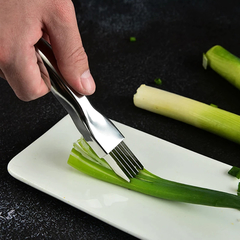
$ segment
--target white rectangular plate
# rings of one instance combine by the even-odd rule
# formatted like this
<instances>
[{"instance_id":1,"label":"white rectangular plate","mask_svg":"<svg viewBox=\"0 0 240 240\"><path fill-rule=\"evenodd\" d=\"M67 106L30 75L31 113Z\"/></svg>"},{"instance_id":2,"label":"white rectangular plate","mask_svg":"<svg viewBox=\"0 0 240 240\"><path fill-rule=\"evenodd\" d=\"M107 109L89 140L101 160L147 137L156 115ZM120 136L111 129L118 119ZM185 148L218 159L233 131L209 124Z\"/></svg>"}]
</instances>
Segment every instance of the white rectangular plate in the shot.
<instances>
[{"instance_id":1,"label":"white rectangular plate","mask_svg":"<svg viewBox=\"0 0 240 240\"><path fill-rule=\"evenodd\" d=\"M239 239L240 229L240 211L233 209L227 209L193 205L163 200L148 196L97 180L81 173L68 165L67 161L72 145L80 136L68 115L37 140L11 160L8 166L8 170L11 175L21 181L79 209L141 239L196 240L214 240ZM236 194L238 180L228 175L227 171L232 167L175 145L121 124L114 122L126 138L126 142L139 159L148 170L164 178L181 182L228 192Z\"/></svg>"}]
</instances>

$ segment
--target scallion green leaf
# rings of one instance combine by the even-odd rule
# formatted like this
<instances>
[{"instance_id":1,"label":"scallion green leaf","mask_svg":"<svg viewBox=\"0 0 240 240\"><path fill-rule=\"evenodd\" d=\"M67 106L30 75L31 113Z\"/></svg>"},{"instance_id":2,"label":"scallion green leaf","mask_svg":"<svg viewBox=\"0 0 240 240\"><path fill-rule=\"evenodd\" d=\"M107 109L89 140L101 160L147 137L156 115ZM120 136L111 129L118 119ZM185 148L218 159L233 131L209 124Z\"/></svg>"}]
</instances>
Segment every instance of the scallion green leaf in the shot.
<instances>
[{"instance_id":1,"label":"scallion green leaf","mask_svg":"<svg viewBox=\"0 0 240 240\"><path fill-rule=\"evenodd\" d=\"M89 147L85 149L86 143L84 139L80 139L72 150L67 163L78 170L95 178L132 190L149 195L160 198L174 201L218 207L233 208L240 210L240 196L209 189L192 186L164 179L157 176L144 169L139 172L135 178L132 178L130 182L125 181L114 173L105 161L104 159L100 159Z\"/></svg>"},{"instance_id":2,"label":"scallion green leaf","mask_svg":"<svg viewBox=\"0 0 240 240\"><path fill-rule=\"evenodd\" d=\"M228 172L228 174L239 179L240 179L240 168L239 168L235 166L233 166Z\"/></svg>"}]
</instances>

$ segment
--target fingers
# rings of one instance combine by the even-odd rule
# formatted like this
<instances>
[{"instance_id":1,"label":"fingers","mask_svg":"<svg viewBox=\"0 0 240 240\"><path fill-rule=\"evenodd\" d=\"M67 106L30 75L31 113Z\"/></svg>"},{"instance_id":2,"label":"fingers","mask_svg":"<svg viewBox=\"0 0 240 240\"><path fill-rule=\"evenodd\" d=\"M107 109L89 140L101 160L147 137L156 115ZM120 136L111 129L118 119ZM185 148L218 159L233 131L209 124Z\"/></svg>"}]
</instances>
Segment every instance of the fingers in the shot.
<instances>
[{"instance_id":1,"label":"fingers","mask_svg":"<svg viewBox=\"0 0 240 240\"><path fill-rule=\"evenodd\" d=\"M44 95L49 91L42 77L41 69L38 64L39 62L36 54L34 45L42 35L43 26L39 16L41 15L39 9L40 9L37 5L37 1L31 2L23 0L19 5L18 1L12 0L3 3L0 9L0 33L1 31L0 40L0 76L7 80L7 81L16 94L21 100L28 101L38 98Z\"/></svg>"},{"instance_id":2,"label":"fingers","mask_svg":"<svg viewBox=\"0 0 240 240\"><path fill-rule=\"evenodd\" d=\"M10 60L5 62L2 67L3 77L6 79L18 98L24 101L28 101L36 99L44 95L49 92L49 90L44 81L48 81L46 70L41 66L39 66L40 62L36 54L34 46L33 45L32 49L27 50L15 48L15 53Z\"/></svg>"},{"instance_id":3,"label":"fingers","mask_svg":"<svg viewBox=\"0 0 240 240\"><path fill-rule=\"evenodd\" d=\"M72 1L66 0L59 0L61 1L56 1L56 5L52 6L57 10L55 15L48 15L44 17L44 21L50 40L55 57L57 61L58 67L61 73L67 82L78 92L84 95L88 95L92 94L95 90L95 83L89 69L88 60L86 53L83 47L77 24L74 7Z\"/></svg>"},{"instance_id":4,"label":"fingers","mask_svg":"<svg viewBox=\"0 0 240 240\"><path fill-rule=\"evenodd\" d=\"M49 90L45 83L47 81L49 82L48 74L38 54L35 50L35 45L42 36L51 43L58 67L65 80L79 93L85 95L91 95L95 90L95 84L92 76L89 70L88 59L83 47L77 24L74 7L71 0L47 0L31 1L23 0L20 5L15 4L17 0L7 1L3 8L0 8L0 33L0 76L6 79L18 97L25 101L36 99L46 94ZM8 11L5 10L7 7Z\"/></svg>"}]
</instances>

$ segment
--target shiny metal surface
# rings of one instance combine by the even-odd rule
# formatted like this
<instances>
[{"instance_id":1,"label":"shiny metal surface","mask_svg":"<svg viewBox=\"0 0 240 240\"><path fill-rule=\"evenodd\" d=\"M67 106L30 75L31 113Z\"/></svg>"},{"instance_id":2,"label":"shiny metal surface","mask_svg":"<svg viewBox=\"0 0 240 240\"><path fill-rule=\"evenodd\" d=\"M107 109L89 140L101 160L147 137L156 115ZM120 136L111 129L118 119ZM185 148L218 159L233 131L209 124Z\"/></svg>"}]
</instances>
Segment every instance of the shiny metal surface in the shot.
<instances>
[{"instance_id":1,"label":"shiny metal surface","mask_svg":"<svg viewBox=\"0 0 240 240\"><path fill-rule=\"evenodd\" d=\"M123 141L124 137L111 121L105 117L92 107L86 96L79 95L68 85L60 74L53 65L57 66L56 62L52 63L54 58L50 61L42 51L38 48L39 53L48 72L51 82L50 90L67 111L71 117L77 128L87 142L99 157L105 159L117 175L128 181L138 173L139 169L143 169L142 165L133 154ZM44 39L40 39L40 45L42 46L53 55L51 47Z\"/></svg>"}]
</instances>

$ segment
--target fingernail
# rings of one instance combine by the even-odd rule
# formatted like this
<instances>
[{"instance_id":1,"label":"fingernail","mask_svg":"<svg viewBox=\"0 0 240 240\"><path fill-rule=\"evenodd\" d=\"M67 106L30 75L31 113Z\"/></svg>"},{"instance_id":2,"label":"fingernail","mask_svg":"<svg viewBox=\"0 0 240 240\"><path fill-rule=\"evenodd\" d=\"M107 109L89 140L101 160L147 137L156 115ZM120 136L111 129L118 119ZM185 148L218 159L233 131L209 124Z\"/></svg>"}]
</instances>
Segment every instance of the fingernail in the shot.
<instances>
[{"instance_id":1,"label":"fingernail","mask_svg":"<svg viewBox=\"0 0 240 240\"><path fill-rule=\"evenodd\" d=\"M81 78L80 76L82 86L86 92L86 94L92 94L94 92L95 88L95 86L93 78L89 70L85 71L81 76Z\"/></svg>"}]
</instances>

